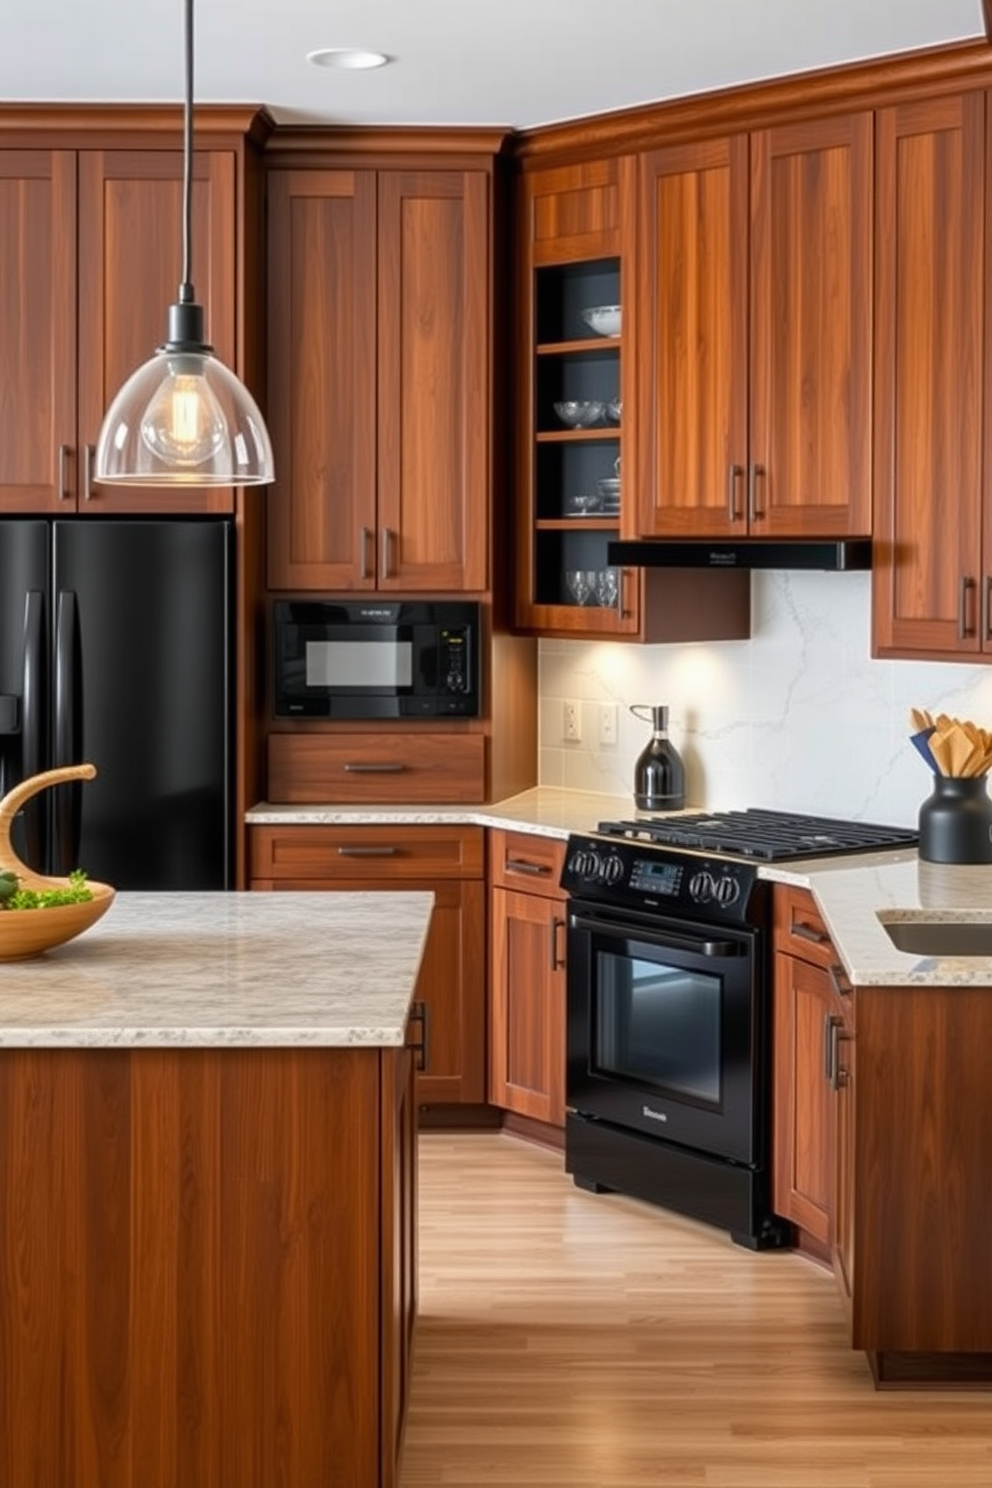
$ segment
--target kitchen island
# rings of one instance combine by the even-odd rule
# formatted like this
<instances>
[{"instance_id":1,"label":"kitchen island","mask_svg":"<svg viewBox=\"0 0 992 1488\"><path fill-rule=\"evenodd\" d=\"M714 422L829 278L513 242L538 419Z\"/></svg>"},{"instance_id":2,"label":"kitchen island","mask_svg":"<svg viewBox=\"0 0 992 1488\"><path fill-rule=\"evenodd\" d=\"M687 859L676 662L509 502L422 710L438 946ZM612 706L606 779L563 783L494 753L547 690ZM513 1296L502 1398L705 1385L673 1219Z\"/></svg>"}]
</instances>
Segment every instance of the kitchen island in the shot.
<instances>
[{"instance_id":1,"label":"kitchen island","mask_svg":"<svg viewBox=\"0 0 992 1488\"><path fill-rule=\"evenodd\" d=\"M415 1305L415 1132L408 1020L432 904L429 893L394 894L384 928L380 895L120 894L105 918L82 937L33 961L0 964L0 1482L92 1488L311 1488L391 1488L396 1478Z\"/></svg>"}]
</instances>

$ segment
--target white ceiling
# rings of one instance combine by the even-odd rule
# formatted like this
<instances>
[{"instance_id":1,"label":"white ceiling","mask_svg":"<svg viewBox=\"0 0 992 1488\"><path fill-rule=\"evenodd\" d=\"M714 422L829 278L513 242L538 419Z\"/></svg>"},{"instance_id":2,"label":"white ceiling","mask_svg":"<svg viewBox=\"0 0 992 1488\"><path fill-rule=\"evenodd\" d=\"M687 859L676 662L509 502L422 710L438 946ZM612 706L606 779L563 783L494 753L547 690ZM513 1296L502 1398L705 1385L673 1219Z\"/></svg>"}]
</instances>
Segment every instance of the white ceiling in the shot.
<instances>
[{"instance_id":1,"label":"white ceiling","mask_svg":"<svg viewBox=\"0 0 992 1488\"><path fill-rule=\"evenodd\" d=\"M372 124L480 124L530 127L768 77L984 35L980 0L196 0L196 101L266 103L278 121ZM0 101L177 102L183 97L182 0L0 0ZM358 46L380 50L396 60L376 72L354 73L314 68L304 60L307 52L321 46Z\"/></svg>"}]
</instances>

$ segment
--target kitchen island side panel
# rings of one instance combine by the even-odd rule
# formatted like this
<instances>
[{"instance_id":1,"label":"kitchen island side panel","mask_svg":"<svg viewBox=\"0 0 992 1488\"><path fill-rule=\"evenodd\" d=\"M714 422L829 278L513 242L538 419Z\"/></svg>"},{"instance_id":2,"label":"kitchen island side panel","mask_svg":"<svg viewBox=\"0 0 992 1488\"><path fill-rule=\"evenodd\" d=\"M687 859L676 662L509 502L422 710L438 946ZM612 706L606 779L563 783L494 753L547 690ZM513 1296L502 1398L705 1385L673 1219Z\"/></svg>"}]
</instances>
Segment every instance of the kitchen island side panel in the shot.
<instances>
[{"instance_id":1,"label":"kitchen island side panel","mask_svg":"<svg viewBox=\"0 0 992 1488\"><path fill-rule=\"evenodd\" d=\"M403 1051L365 1048L67 1049L25 1048L0 1052L0 1482L33 1488L71 1482L75 1488L264 1488L278 1482L346 1488L391 1481L392 1467L380 1462L379 1382L380 1360L381 1088Z\"/></svg>"}]
</instances>

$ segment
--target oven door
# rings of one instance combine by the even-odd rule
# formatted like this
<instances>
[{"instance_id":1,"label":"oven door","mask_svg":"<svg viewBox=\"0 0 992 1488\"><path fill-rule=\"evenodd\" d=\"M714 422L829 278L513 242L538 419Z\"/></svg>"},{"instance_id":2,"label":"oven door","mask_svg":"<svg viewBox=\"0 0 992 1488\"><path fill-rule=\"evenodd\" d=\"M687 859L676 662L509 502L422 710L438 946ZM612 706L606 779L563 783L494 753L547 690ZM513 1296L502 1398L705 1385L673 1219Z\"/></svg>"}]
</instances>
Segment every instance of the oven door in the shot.
<instances>
[{"instance_id":1,"label":"oven door","mask_svg":"<svg viewBox=\"0 0 992 1488\"><path fill-rule=\"evenodd\" d=\"M572 900L569 913L567 991L567 1103L575 1112L745 1164L758 1163L761 1153L757 1094L758 1042L759 932L673 920Z\"/></svg>"}]
</instances>

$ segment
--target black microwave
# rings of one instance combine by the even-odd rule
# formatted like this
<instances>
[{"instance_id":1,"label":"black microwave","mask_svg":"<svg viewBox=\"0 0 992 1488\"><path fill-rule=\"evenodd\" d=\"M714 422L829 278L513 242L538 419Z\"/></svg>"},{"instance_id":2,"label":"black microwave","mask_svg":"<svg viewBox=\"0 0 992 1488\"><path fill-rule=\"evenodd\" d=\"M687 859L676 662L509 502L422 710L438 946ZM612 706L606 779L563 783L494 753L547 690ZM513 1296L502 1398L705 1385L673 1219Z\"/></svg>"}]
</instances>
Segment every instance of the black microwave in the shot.
<instances>
[{"instance_id":1,"label":"black microwave","mask_svg":"<svg viewBox=\"0 0 992 1488\"><path fill-rule=\"evenodd\" d=\"M402 601L368 600L275 601L274 608L275 715L281 717L360 719L477 717L480 710L480 605L473 601Z\"/></svg>"}]
</instances>

